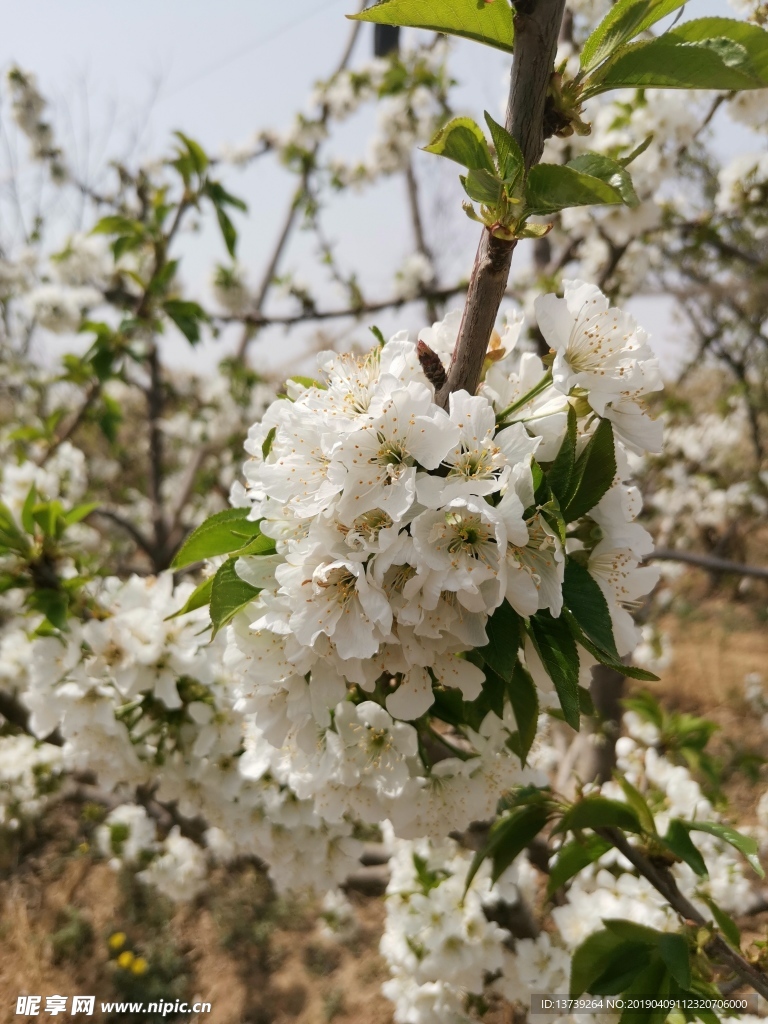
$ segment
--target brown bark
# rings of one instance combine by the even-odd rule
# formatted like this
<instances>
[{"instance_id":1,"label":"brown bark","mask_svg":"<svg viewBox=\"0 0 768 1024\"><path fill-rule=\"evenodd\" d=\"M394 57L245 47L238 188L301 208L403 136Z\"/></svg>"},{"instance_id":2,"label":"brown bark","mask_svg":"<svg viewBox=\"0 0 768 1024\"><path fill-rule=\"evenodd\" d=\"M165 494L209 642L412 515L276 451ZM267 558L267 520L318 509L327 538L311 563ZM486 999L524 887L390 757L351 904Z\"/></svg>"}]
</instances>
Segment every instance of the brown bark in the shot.
<instances>
[{"instance_id":1,"label":"brown bark","mask_svg":"<svg viewBox=\"0 0 768 1024\"><path fill-rule=\"evenodd\" d=\"M544 115L548 85L552 71L566 0L518 0L514 19L515 33L514 56L505 126L520 146L527 171L540 160L544 145ZM463 317L453 358L445 385L437 392L436 401L445 407L451 392L464 389L473 394L477 389L487 348L507 284L512 256L516 242L496 238L484 229L473 268Z\"/></svg>"}]
</instances>

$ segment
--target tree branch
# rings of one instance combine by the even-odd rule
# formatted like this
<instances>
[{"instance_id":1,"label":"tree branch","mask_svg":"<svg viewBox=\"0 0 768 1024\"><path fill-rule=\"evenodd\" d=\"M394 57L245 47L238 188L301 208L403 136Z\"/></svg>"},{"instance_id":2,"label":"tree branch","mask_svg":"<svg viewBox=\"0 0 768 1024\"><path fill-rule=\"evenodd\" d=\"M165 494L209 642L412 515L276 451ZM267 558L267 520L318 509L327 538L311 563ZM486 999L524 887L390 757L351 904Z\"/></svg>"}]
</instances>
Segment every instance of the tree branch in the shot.
<instances>
[{"instance_id":1,"label":"tree branch","mask_svg":"<svg viewBox=\"0 0 768 1024\"><path fill-rule=\"evenodd\" d=\"M409 158L406 165L405 175L409 208L417 251L427 259L433 268L433 272L425 296L425 305L427 317L430 324L438 320L438 313L435 301L430 293L434 290L436 282L434 270L433 256L426 239L420 205L418 184L412 160Z\"/></svg>"},{"instance_id":2,"label":"tree branch","mask_svg":"<svg viewBox=\"0 0 768 1024\"><path fill-rule=\"evenodd\" d=\"M610 828L598 828L593 831L609 842L626 857L635 868L664 898L683 919L705 927L711 924L688 899L682 894L668 869L656 866L648 857L637 848L631 845L620 831ZM760 970L749 962L720 935L716 934L706 947L708 953L733 971L763 997L768 999L768 977Z\"/></svg>"},{"instance_id":3,"label":"tree branch","mask_svg":"<svg viewBox=\"0 0 768 1024\"><path fill-rule=\"evenodd\" d=\"M646 556L645 561L672 561L689 564L717 573L731 573L742 576L748 576L768 580L768 568L746 565L717 557L698 553L678 551L671 549L661 548Z\"/></svg>"},{"instance_id":4,"label":"tree branch","mask_svg":"<svg viewBox=\"0 0 768 1024\"><path fill-rule=\"evenodd\" d=\"M515 48L505 126L520 146L527 171L539 161L544 147L544 116L547 90L552 70L566 0L518 0L514 15ZM478 385L487 348L507 283L515 242L498 239L484 228L470 280L467 299L456 345L446 382L436 395L436 401L445 407L451 392L464 389L474 394Z\"/></svg>"},{"instance_id":5,"label":"tree branch","mask_svg":"<svg viewBox=\"0 0 768 1024\"><path fill-rule=\"evenodd\" d=\"M316 142L310 153L310 158L305 163L300 183L293 195L282 227L256 295L252 312L256 317L260 316L275 277L279 263L295 225L297 215L308 188L310 178L320 146L320 142ZM341 74L349 64L362 23L354 21L341 58L331 77ZM242 361L245 357L249 345L262 325L247 318L235 358ZM322 107L319 122L324 127L327 122L330 112L327 104ZM361 12L366 5L366 0L362 0L360 7Z\"/></svg>"},{"instance_id":6,"label":"tree branch","mask_svg":"<svg viewBox=\"0 0 768 1024\"><path fill-rule=\"evenodd\" d=\"M466 291L468 286L466 282L459 282L452 286L440 289L422 291L417 295L410 297L399 296L380 301L326 310L306 310L299 313L274 316L264 316L257 312L252 312L242 315L215 315L211 318L219 323L242 323L259 329L271 326L294 326L299 324L332 319L341 319L350 317L359 318L366 315L392 309L397 309L419 301L442 302L456 295Z\"/></svg>"}]
</instances>

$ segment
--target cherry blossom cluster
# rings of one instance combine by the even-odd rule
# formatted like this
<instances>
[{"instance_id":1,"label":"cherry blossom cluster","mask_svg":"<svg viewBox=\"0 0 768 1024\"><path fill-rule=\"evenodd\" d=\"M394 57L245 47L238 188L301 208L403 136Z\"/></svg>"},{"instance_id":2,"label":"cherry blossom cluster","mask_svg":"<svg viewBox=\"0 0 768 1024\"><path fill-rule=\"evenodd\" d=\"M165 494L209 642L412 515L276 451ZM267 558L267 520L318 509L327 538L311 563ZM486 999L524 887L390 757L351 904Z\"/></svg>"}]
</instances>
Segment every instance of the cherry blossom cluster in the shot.
<instances>
[{"instance_id":1,"label":"cherry blossom cluster","mask_svg":"<svg viewBox=\"0 0 768 1024\"><path fill-rule=\"evenodd\" d=\"M273 554L240 557L235 570L260 593L230 628L226 658L244 708L290 770L295 791L314 799L322 816L339 821L346 812L371 821L392 818L400 835L463 826L523 774L504 741L514 726L491 713L470 742L475 757L426 760L421 739L437 694L453 689L469 702L480 696L486 674L465 653L488 645L487 620L505 601L524 619L544 609L559 617L566 554L576 550L608 600L618 651L628 654L638 637L627 608L655 584L657 573L638 564L651 549L650 535L634 520L640 508L639 493L624 483L629 474L625 450L659 449L660 431L638 402L662 383L644 331L590 284L567 282L564 299L546 295L535 304L539 328L552 347L551 370L517 343L524 323L513 318L479 393L454 392L446 410L436 405L434 389L421 366L418 346L402 333L365 355L322 354L318 381L288 381L286 398L275 401L249 433L244 485L233 488L232 503L246 507L276 548ZM563 543L535 501L534 469L555 459L565 437L570 408L578 415L578 449L584 448L602 416L613 422L618 478L589 513L588 539ZM447 367L455 344L460 314L451 314L418 337ZM546 695L553 687L533 647L525 641L527 667Z\"/></svg>"},{"instance_id":2,"label":"cherry blossom cluster","mask_svg":"<svg viewBox=\"0 0 768 1024\"><path fill-rule=\"evenodd\" d=\"M442 1024L444 1020L466 1021L476 1019L471 1009L480 1001L492 1007L500 999L527 1009L532 993L567 992L573 951L608 919L625 919L662 931L678 931L680 922L659 894L616 850L607 852L572 881L550 913L554 927L525 938L511 936L498 909L516 910L515 921L527 920L531 931L537 932L535 908L542 903L544 878L523 852L491 887L486 862L463 895L473 853L452 841L393 841L392 872L387 892L387 920L380 948L391 973L382 990L394 1004L397 1024ZM719 817L686 767L675 764L658 749L662 738L654 726L631 711L624 716L625 735L617 743L618 769L653 804L658 828L663 831L671 817L686 816L716 821ZM700 880L685 863L671 868L678 886L706 913L703 897L713 899L729 913L742 913L758 901L737 853L711 835L696 832L695 844L706 859L710 877ZM546 1024L584 1024L595 1017L578 1014L541 1014ZM542 735L537 759L541 765L558 757L550 736ZM623 802L627 795L612 781L599 788L603 795ZM756 833L763 845L766 841L764 800ZM619 1015L604 1014L604 1020L617 1020Z\"/></svg>"}]
</instances>

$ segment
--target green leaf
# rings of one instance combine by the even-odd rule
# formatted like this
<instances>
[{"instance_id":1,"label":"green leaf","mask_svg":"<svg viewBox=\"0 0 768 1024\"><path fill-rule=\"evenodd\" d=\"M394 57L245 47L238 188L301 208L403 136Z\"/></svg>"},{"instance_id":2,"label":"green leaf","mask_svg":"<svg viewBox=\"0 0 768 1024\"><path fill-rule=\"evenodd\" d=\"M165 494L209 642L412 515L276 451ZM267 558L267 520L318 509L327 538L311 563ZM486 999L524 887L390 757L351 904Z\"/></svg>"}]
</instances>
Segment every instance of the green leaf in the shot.
<instances>
[{"instance_id":1,"label":"green leaf","mask_svg":"<svg viewBox=\"0 0 768 1024\"><path fill-rule=\"evenodd\" d=\"M90 502L73 507L70 511L63 516L66 526L71 526L83 520L100 506L98 502Z\"/></svg>"},{"instance_id":2,"label":"green leaf","mask_svg":"<svg viewBox=\"0 0 768 1024\"><path fill-rule=\"evenodd\" d=\"M573 407L569 405L568 411L567 430L559 451L546 473L546 480L552 492L557 498L561 505L566 494L575 464L575 456L577 421L576 413Z\"/></svg>"},{"instance_id":3,"label":"green leaf","mask_svg":"<svg viewBox=\"0 0 768 1024\"><path fill-rule=\"evenodd\" d=\"M257 588L247 583L238 576L235 570L236 558L230 558L219 569L213 579L211 591L210 612L213 625L213 637L224 626L242 609L249 605L261 591Z\"/></svg>"},{"instance_id":4,"label":"green leaf","mask_svg":"<svg viewBox=\"0 0 768 1024\"><path fill-rule=\"evenodd\" d=\"M204 192L216 206L231 206L244 212L247 212L247 204L241 199L231 194L218 181L207 181L204 188Z\"/></svg>"},{"instance_id":5,"label":"green leaf","mask_svg":"<svg viewBox=\"0 0 768 1024\"><path fill-rule=\"evenodd\" d=\"M654 134L650 133L646 138L625 157L620 158L619 162L622 167L627 167L638 157L648 149L654 138Z\"/></svg>"},{"instance_id":6,"label":"green leaf","mask_svg":"<svg viewBox=\"0 0 768 1024\"><path fill-rule=\"evenodd\" d=\"M654 956L644 970L636 974L631 984L625 989L624 994L626 1000L636 997L647 997L652 994L661 1000L668 995L670 976L663 961L658 956ZM624 1008L619 1024L664 1024L669 1013L669 1009L662 1004L662 1008L648 1010L644 1005L637 1009Z\"/></svg>"},{"instance_id":7,"label":"green leaf","mask_svg":"<svg viewBox=\"0 0 768 1024\"><path fill-rule=\"evenodd\" d=\"M486 629L489 639L488 644L477 650L484 660L506 683L511 680L518 662L518 653L520 645L521 618L512 608L509 602L505 600L488 619Z\"/></svg>"},{"instance_id":8,"label":"green leaf","mask_svg":"<svg viewBox=\"0 0 768 1024\"><path fill-rule=\"evenodd\" d=\"M221 207L217 207L216 212L219 225L229 255L234 258L236 249L237 239L237 232L231 220L225 211Z\"/></svg>"},{"instance_id":9,"label":"green leaf","mask_svg":"<svg viewBox=\"0 0 768 1024\"><path fill-rule=\"evenodd\" d=\"M466 894L474 877L485 859L491 858L493 866L492 871L492 883L495 883L516 858L545 826L550 816L549 808L539 803L535 803L514 809L510 814L498 820L491 828L488 841L485 846L476 853L469 870L465 885Z\"/></svg>"},{"instance_id":10,"label":"green leaf","mask_svg":"<svg viewBox=\"0 0 768 1024\"><path fill-rule=\"evenodd\" d=\"M197 586L186 602L178 611L167 617L164 621L168 621L210 604L214 579L214 577L209 577Z\"/></svg>"},{"instance_id":11,"label":"green leaf","mask_svg":"<svg viewBox=\"0 0 768 1024\"><path fill-rule=\"evenodd\" d=\"M91 231L91 234L102 234L128 236L143 236L145 232L145 226L139 221L133 220L122 216L112 215L100 219Z\"/></svg>"},{"instance_id":12,"label":"green leaf","mask_svg":"<svg viewBox=\"0 0 768 1024\"><path fill-rule=\"evenodd\" d=\"M624 777L618 777L618 781L625 795L628 804L635 813L643 828L650 835L656 835L657 832L653 814L644 796Z\"/></svg>"},{"instance_id":13,"label":"green leaf","mask_svg":"<svg viewBox=\"0 0 768 1024\"><path fill-rule=\"evenodd\" d=\"M756 75L763 86L768 85L768 31L747 21L718 17L706 17L686 22L672 29L668 34L670 38L686 43L701 43L710 40L727 40L743 48L749 56L751 73Z\"/></svg>"},{"instance_id":14,"label":"green leaf","mask_svg":"<svg viewBox=\"0 0 768 1024\"><path fill-rule=\"evenodd\" d=\"M689 831L700 831L708 833L731 845L742 853L760 878L765 878L765 873L758 858L758 843L754 838L746 836L729 826L724 824L711 822L694 822L680 821L681 825Z\"/></svg>"},{"instance_id":15,"label":"green leaf","mask_svg":"<svg viewBox=\"0 0 768 1024\"><path fill-rule=\"evenodd\" d=\"M706 864L700 852L691 840L689 832L679 820L671 819L666 834L663 839L664 844L681 860L689 865L698 876L703 877L708 875Z\"/></svg>"},{"instance_id":16,"label":"green leaf","mask_svg":"<svg viewBox=\"0 0 768 1024\"><path fill-rule=\"evenodd\" d=\"M566 722L578 731L580 722L579 685L579 661L575 642L566 622L562 618L554 619L548 611L540 611L528 620L528 631L537 653L547 673L554 684Z\"/></svg>"},{"instance_id":17,"label":"green leaf","mask_svg":"<svg viewBox=\"0 0 768 1024\"><path fill-rule=\"evenodd\" d=\"M648 965L650 957L644 946L631 942L618 942L615 934L606 928L590 935L574 952L571 963L570 996L576 998L586 992L605 994L615 994L623 991L637 974Z\"/></svg>"},{"instance_id":18,"label":"green leaf","mask_svg":"<svg viewBox=\"0 0 768 1024\"><path fill-rule=\"evenodd\" d=\"M562 510L563 517L567 523L571 522L588 513L601 499L611 486L617 471L612 425L608 419L601 419L592 437L576 461L572 477Z\"/></svg>"},{"instance_id":19,"label":"green leaf","mask_svg":"<svg viewBox=\"0 0 768 1024\"><path fill-rule=\"evenodd\" d=\"M492 173L484 169L470 170L466 176L461 176L460 181L467 195L474 201L490 207L495 207L501 202L503 194L503 186L501 181Z\"/></svg>"},{"instance_id":20,"label":"green leaf","mask_svg":"<svg viewBox=\"0 0 768 1024\"><path fill-rule=\"evenodd\" d=\"M208 316L202 307L196 302L184 300L167 300L163 305L164 310L188 340L193 344L197 343L200 339L200 322L208 322Z\"/></svg>"},{"instance_id":21,"label":"green leaf","mask_svg":"<svg viewBox=\"0 0 768 1024\"><path fill-rule=\"evenodd\" d=\"M240 550L253 538L260 536L260 522L248 520L249 508L230 508L213 515L193 531L176 554L171 564L172 568L178 569L199 561Z\"/></svg>"},{"instance_id":22,"label":"green leaf","mask_svg":"<svg viewBox=\"0 0 768 1024\"><path fill-rule=\"evenodd\" d=\"M495 168L488 144L480 126L469 117L460 117L452 120L439 130L428 146L424 147L424 151L448 158L471 170L484 170L493 176Z\"/></svg>"},{"instance_id":23,"label":"green leaf","mask_svg":"<svg viewBox=\"0 0 768 1024\"><path fill-rule=\"evenodd\" d=\"M507 693L514 713L518 731L519 747L519 755L524 766L536 735L538 726L539 707L537 690L530 674L518 661L514 668L512 677L507 687Z\"/></svg>"},{"instance_id":24,"label":"green leaf","mask_svg":"<svg viewBox=\"0 0 768 1024\"><path fill-rule=\"evenodd\" d=\"M768 83L768 33L754 25L729 19L707 18L690 22L651 41L629 44L616 52L590 79L584 94L585 99L608 90L629 87L734 90L747 90L765 87Z\"/></svg>"},{"instance_id":25,"label":"green leaf","mask_svg":"<svg viewBox=\"0 0 768 1024\"><path fill-rule=\"evenodd\" d=\"M348 15L351 19L405 27L415 27L468 38L511 53L513 42L513 12L506 0L493 0L481 3L476 0L382 0L373 7L356 15Z\"/></svg>"},{"instance_id":26,"label":"green leaf","mask_svg":"<svg viewBox=\"0 0 768 1024\"><path fill-rule=\"evenodd\" d=\"M95 418L102 432L110 444L115 444L118 436L118 428L123 419L123 411L118 401L106 392L102 391L97 409L95 413Z\"/></svg>"},{"instance_id":27,"label":"green leaf","mask_svg":"<svg viewBox=\"0 0 768 1024\"><path fill-rule=\"evenodd\" d=\"M262 455L265 461L271 450L276 435L277 427L272 427L268 432L262 445Z\"/></svg>"},{"instance_id":28,"label":"green leaf","mask_svg":"<svg viewBox=\"0 0 768 1024\"><path fill-rule=\"evenodd\" d=\"M588 796L574 804L564 815L554 831L559 833L587 828L594 829L609 827L640 834L644 831L635 811L625 803L600 796Z\"/></svg>"},{"instance_id":29,"label":"green leaf","mask_svg":"<svg viewBox=\"0 0 768 1024\"><path fill-rule=\"evenodd\" d=\"M587 174L567 165L537 164L529 173L526 185L525 200L526 204L525 215L546 215L568 208L586 205L621 204L624 200L618 189L593 175Z\"/></svg>"},{"instance_id":30,"label":"green leaf","mask_svg":"<svg viewBox=\"0 0 768 1024\"><path fill-rule=\"evenodd\" d=\"M33 516L33 512L38 500L38 496L36 487L33 483L29 490L22 508L20 517L23 528L29 535L33 536L35 532L35 522Z\"/></svg>"},{"instance_id":31,"label":"green leaf","mask_svg":"<svg viewBox=\"0 0 768 1024\"><path fill-rule=\"evenodd\" d=\"M578 623L580 628L598 648L606 652L618 662L620 657L616 648L609 608L605 596L597 583L587 569L570 557L566 561L563 588L563 597L564 603Z\"/></svg>"},{"instance_id":32,"label":"green leaf","mask_svg":"<svg viewBox=\"0 0 768 1024\"><path fill-rule=\"evenodd\" d=\"M52 626L64 632L67 628L67 615L69 604L69 597L64 591L45 588L40 588L30 593L27 599L27 604L31 609L41 612Z\"/></svg>"},{"instance_id":33,"label":"green leaf","mask_svg":"<svg viewBox=\"0 0 768 1024\"><path fill-rule=\"evenodd\" d=\"M659 959L678 984L685 988L689 988L691 983L690 968L690 957L688 953L688 943L685 937L678 932L659 932L654 928L649 928L645 925L638 925L633 921L626 921L619 919L604 919L603 923L610 932L623 942L631 942L652 947L658 952ZM654 989L646 989L644 994L648 994Z\"/></svg>"},{"instance_id":34,"label":"green leaf","mask_svg":"<svg viewBox=\"0 0 768 1024\"><path fill-rule=\"evenodd\" d=\"M593 643L584 633L575 617L568 608L564 606L561 616L567 624L575 641L602 664L614 670L625 677L645 681L658 681L659 677L648 671L631 665L626 665L619 659L614 658Z\"/></svg>"},{"instance_id":35,"label":"green leaf","mask_svg":"<svg viewBox=\"0 0 768 1024\"><path fill-rule=\"evenodd\" d=\"M681 933L663 932L659 934L657 947L660 957L669 973L678 984L685 989L689 988L691 984L691 973L688 943L685 937Z\"/></svg>"},{"instance_id":36,"label":"green leaf","mask_svg":"<svg viewBox=\"0 0 768 1024\"><path fill-rule=\"evenodd\" d=\"M698 891L697 897L707 904L712 912L715 921L719 929L725 938L735 949L740 950L741 936L740 931L738 927L731 917L720 908L711 897Z\"/></svg>"},{"instance_id":37,"label":"green leaf","mask_svg":"<svg viewBox=\"0 0 768 1024\"><path fill-rule=\"evenodd\" d=\"M608 157L598 153L589 152L583 154L568 162L567 166L597 178L603 181L618 191L625 205L631 208L637 207L640 201L635 191L630 175L622 164Z\"/></svg>"},{"instance_id":38,"label":"green leaf","mask_svg":"<svg viewBox=\"0 0 768 1024\"><path fill-rule=\"evenodd\" d=\"M547 896L550 897L568 881L583 869L597 860L612 847L612 843L593 833L587 835L580 839L575 839L565 844L558 853L556 862L552 866L548 877Z\"/></svg>"},{"instance_id":39,"label":"green leaf","mask_svg":"<svg viewBox=\"0 0 768 1024\"><path fill-rule=\"evenodd\" d=\"M151 295L160 295L164 293L174 277L180 261L177 259L166 262L156 271L151 280L148 290Z\"/></svg>"},{"instance_id":40,"label":"green leaf","mask_svg":"<svg viewBox=\"0 0 768 1024\"><path fill-rule=\"evenodd\" d=\"M195 171L201 176L207 168L209 163L209 159L206 153L198 143L180 131L177 131L173 133L183 144L192 162Z\"/></svg>"},{"instance_id":41,"label":"green leaf","mask_svg":"<svg viewBox=\"0 0 768 1024\"><path fill-rule=\"evenodd\" d=\"M502 178L508 182L513 182L524 169L524 157L517 142L507 130L493 119L489 113L485 112L485 119L491 134L496 153L498 170Z\"/></svg>"},{"instance_id":42,"label":"green leaf","mask_svg":"<svg viewBox=\"0 0 768 1024\"><path fill-rule=\"evenodd\" d=\"M618 0L585 42L580 59L581 70L585 72L591 71L621 45L631 40L667 15L683 6L686 0Z\"/></svg>"}]
</instances>

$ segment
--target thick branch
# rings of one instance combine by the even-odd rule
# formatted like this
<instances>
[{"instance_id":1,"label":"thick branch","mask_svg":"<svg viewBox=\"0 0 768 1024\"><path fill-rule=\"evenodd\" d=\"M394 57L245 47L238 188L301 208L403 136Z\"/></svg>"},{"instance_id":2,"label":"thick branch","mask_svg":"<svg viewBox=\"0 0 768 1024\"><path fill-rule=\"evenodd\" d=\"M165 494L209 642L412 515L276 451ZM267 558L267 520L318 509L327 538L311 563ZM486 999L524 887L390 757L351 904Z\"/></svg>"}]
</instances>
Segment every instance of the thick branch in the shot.
<instances>
[{"instance_id":1,"label":"thick branch","mask_svg":"<svg viewBox=\"0 0 768 1024\"><path fill-rule=\"evenodd\" d=\"M671 873L665 867L658 867L639 850L630 844L620 831L608 828L594 830L607 840L629 860L642 877L646 879L684 920L691 921L700 926L707 926L711 924L690 901L680 891ZM768 977L760 970L741 956L739 952L729 945L720 934L716 934L706 947L708 953L734 972L764 998L768 998Z\"/></svg>"},{"instance_id":2,"label":"thick branch","mask_svg":"<svg viewBox=\"0 0 768 1024\"><path fill-rule=\"evenodd\" d=\"M566 0L518 0L514 19L515 48L506 121L506 127L520 146L527 170L539 161L544 147L544 116L547 90L552 70ZM450 392L465 389L474 395L478 385L487 348L507 283L515 242L498 239L484 229L476 257L457 343L446 383L438 392L436 402L447 407Z\"/></svg>"}]
</instances>

